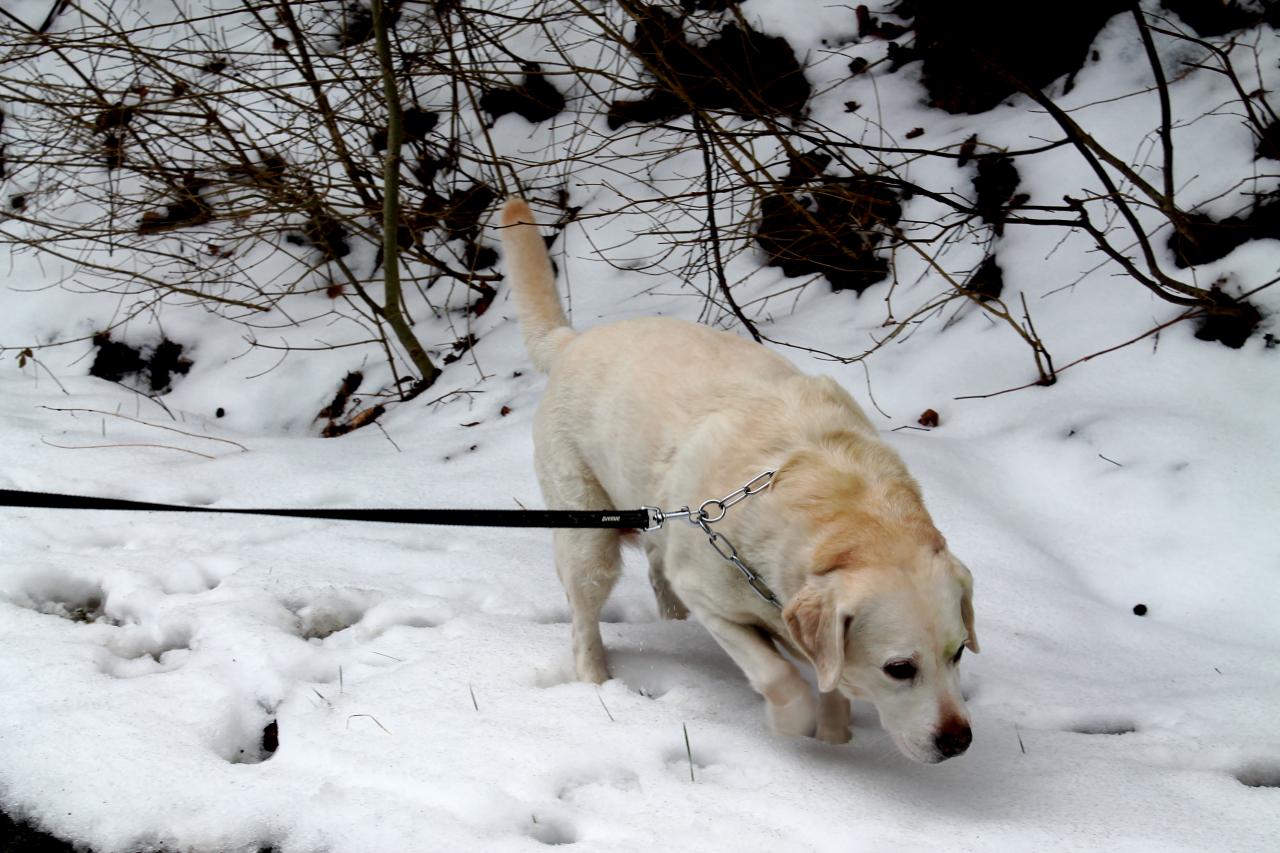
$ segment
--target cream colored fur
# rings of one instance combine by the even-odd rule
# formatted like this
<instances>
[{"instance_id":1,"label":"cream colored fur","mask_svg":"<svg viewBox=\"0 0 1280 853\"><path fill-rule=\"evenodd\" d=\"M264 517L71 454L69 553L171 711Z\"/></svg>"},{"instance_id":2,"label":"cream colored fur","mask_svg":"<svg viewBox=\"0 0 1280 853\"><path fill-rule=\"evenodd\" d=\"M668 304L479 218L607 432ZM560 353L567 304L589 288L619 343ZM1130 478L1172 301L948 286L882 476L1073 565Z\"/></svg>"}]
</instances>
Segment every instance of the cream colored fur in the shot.
<instances>
[{"instance_id":1,"label":"cream colored fur","mask_svg":"<svg viewBox=\"0 0 1280 853\"><path fill-rule=\"evenodd\" d=\"M883 724L904 754L924 762L940 761L967 748L970 729L952 658L962 643L976 652L969 571L949 553L924 506L918 486L849 394L831 379L806 376L773 351L734 335L673 319L653 318L620 322L575 334L568 326L558 300L550 261L527 203L512 198L501 215L505 262L531 359L550 376L534 427L536 469L546 503L551 508L676 507L727 494L768 468L779 470L771 489L736 506L718 526L786 605L781 612L756 597L733 567L716 554L696 528L676 522L643 538L652 583L663 616L682 618L687 609L708 629L764 698L771 729L841 743L849 739L849 696L875 702ZM561 530L555 532L555 561L572 610L573 650L578 678L598 684L609 677L598 614L619 573L620 534L615 531ZM778 647L814 664L820 697L813 689ZM884 665L910 660L917 674L909 683L889 676Z\"/></svg>"}]
</instances>

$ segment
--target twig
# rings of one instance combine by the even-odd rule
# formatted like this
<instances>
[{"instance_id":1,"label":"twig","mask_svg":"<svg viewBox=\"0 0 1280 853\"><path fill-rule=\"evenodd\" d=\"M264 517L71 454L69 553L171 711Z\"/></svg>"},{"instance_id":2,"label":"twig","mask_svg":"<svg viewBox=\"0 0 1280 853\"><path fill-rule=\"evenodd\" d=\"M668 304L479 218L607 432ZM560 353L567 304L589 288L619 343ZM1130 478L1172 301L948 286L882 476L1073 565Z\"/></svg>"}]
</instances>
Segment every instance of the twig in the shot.
<instances>
[{"instance_id":1,"label":"twig","mask_svg":"<svg viewBox=\"0 0 1280 853\"><path fill-rule=\"evenodd\" d=\"M596 694L598 699L601 705L611 722L616 722L613 716L605 704L601 695L597 687Z\"/></svg>"},{"instance_id":2,"label":"twig","mask_svg":"<svg viewBox=\"0 0 1280 853\"><path fill-rule=\"evenodd\" d=\"M695 783L694 772L694 765L692 757L689 735L687 729L687 725L682 722L682 727L686 747L686 751L689 767L690 781Z\"/></svg>"},{"instance_id":3,"label":"twig","mask_svg":"<svg viewBox=\"0 0 1280 853\"><path fill-rule=\"evenodd\" d=\"M1160 133L1163 151L1163 179L1165 197L1171 205L1174 199L1174 153L1171 129L1172 125L1171 108L1168 83L1148 25L1144 13L1136 4L1131 11L1142 40L1148 60L1155 78L1161 113Z\"/></svg>"},{"instance_id":4,"label":"twig","mask_svg":"<svg viewBox=\"0 0 1280 853\"><path fill-rule=\"evenodd\" d=\"M71 413L82 412L114 417L142 425L177 433L185 436L230 444L238 448L243 452L250 452L247 447L232 440L189 432L172 427L151 423L143 420L118 413L109 412L90 408L80 408L40 406L46 410Z\"/></svg>"},{"instance_id":5,"label":"twig","mask_svg":"<svg viewBox=\"0 0 1280 853\"><path fill-rule=\"evenodd\" d=\"M373 421L374 425L381 431L384 436L398 452L403 452L399 445L394 441L386 430L379 421Z\"/></svg>"},{"instance_id":6,"label":"twig","mask_svg":"<svg viewBox=\"0 0 1280 853\"><path fill-rule=\"evenodd\" d=\"M70 393L60 381L54 373L35 356L30 347L23 349L18 355L19 367L25 366L25 361L30 360L40 368L44 370L55 383L65 396L70 396ZM53 12L49 13L52 17Z\"/></svg>"},{"instance_id":7,"label":"twig","mask_svg":"<svg viewBox=\"0 0 1280 853\"><path fill-rule=\"evenodd\" d=\"M710 232L715 273L719 289L731 310L757 343L762 342L762 338L754 323L744 314L732 293L725 275L721 246L720 232L716 221L715 200L715 170L701 114L694 114L693 125L704 163L707 225Z\"/></svg>"},{"instance_id":8,"label":"twig","mask_svg":"<svg viewBox=\"0 0 1280 853\"><path fill-rule=\"evenodd\" d=\"M348 716L346 727L349 731L350 725L350 721L355 718L366 718L370 719L383 731L389 735L391 734L372 714L353 714Z\"/></svg>"},{"instance_id":9,"label":"twig","mask_svg":"<svg viewBox=\"0 0 1280 853\"><path fill-rule=\"evenodd\" d=\"M1161 331L1166 328L1184 320L1200 316L1203 312L1197 309L1192 309L1133 338L1117 345L1089 354L1073 361L1057 369L1055 374L1059 375L1072 367L1131 345ZM986 394L956 396L955 400L970 399L982 399L997 396L1041 385L1041 381L1035 381L1018 386Z\"/></svg>"},{"instance_id":10,"label":"twig","mask_svg":"<svg viewBox=\"0 0 1280 853\"><path fill-rule=\"evenodd\" d=\"M216 460L214 456L183 448L167 445L140 443L126 443L70 446L57 444L41 437L40 441L48 446L60 449L100 449L123 448L148 448L172 450L187 453L211 460Z\"/></svg>"}]
</instances>

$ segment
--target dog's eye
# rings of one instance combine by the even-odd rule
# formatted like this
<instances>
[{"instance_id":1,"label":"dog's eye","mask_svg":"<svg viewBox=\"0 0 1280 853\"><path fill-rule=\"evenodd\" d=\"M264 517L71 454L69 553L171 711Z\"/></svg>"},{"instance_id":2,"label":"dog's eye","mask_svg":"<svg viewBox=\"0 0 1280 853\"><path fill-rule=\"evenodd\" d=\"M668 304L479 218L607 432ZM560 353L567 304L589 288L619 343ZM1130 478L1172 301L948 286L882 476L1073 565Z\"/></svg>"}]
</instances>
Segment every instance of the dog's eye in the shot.
<instances>
[{"instance_id":1,"label":"dog's eye","mask_svg":"<svg viewBox=\"0 0 1280 853\"><path fill-rule=\"evenodd\" d=\"M896 680L907 681L914 679L917 673L917 667L911 661L895 661L885 665L882 670L890 677Z\"/></svg>"},{"instance_id":2,"label":"dog's eye","mask_svg":"<svg viewBox=\"0 0 1280 853\"><path fill-rule=\"evenodd\" d=\"M962 644L957 650L954 656L952 657L951 662L953 665L958 664L962 656L964 650L964 646Z\"/></svg>"}]
</instances>

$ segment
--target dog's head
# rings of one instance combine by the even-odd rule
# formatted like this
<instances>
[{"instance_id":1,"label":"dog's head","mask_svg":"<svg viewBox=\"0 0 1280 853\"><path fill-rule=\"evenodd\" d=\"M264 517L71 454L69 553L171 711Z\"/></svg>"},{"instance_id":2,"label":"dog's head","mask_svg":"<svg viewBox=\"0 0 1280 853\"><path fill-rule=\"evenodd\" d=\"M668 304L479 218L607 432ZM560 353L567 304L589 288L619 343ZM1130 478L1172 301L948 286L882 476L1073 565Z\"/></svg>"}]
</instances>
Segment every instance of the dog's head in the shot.
<instances>
[{"instance_id":1,"label":"dog's head","mask_svg":"<svg viewBox=\"0 0 1280 853\"><path fill-rule=\"evenodd\" d=\"M882 724L904 755L923 763L936 763L963 753L972 741L969 720L958 682L958 667L964 648L978 652L972 605L972 578L967 568L941 544L913 549L915 553L898 557L893 565L873 563L835 564L810 575L782 612L790 640L810 658L816 670L819 688L825 692L836 690L875 703Z\"/></svg>"}]
</instances>

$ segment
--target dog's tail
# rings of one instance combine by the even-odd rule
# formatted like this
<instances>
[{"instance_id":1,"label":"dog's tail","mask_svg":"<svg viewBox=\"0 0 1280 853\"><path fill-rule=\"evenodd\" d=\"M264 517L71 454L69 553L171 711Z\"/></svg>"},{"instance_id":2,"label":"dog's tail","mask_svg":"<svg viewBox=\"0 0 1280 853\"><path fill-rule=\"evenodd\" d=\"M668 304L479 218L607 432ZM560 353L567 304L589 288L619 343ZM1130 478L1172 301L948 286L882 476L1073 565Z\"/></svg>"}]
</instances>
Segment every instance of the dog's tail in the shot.
<instances>
[{"instance_id":1,"label":"dog's tail","mask_svg":"<svg viewBox=\"0 0 1280 853\"><path fill-rule=\"evenodd\" d=\"M507 277L512 283L526 348L535 367L544 372L549 371L557 353L575 335L560 305L550 258L529 206L523 199L510 198L501 211L501 233Z\"/></svg>"}]
</instances>

